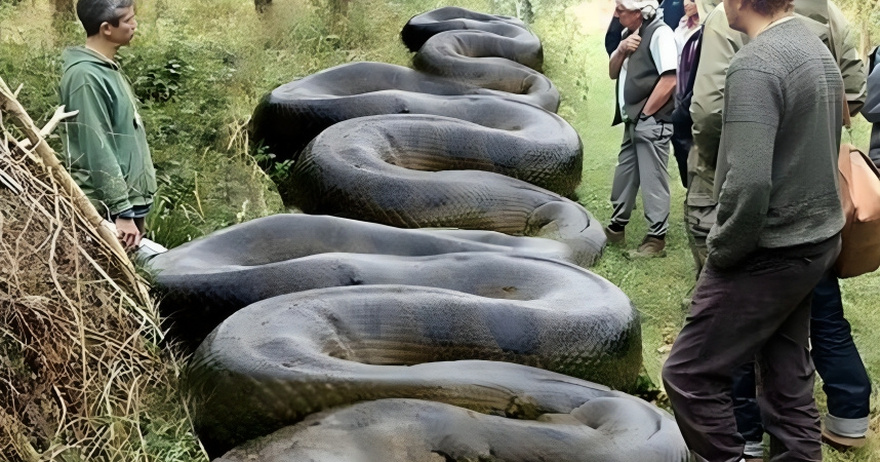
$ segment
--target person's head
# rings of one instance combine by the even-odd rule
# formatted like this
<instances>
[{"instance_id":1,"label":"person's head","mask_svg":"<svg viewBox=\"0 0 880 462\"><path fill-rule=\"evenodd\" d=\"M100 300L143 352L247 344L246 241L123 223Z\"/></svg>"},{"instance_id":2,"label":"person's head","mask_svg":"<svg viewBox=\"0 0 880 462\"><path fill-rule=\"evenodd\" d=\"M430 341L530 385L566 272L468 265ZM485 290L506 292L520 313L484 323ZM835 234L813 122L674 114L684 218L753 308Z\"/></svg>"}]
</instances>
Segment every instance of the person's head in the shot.
<instances>
[{"instance_id":1,"label":"person's head","mask_svg":"<svg viewBox=\"0 0 880 462\"><path fill-rule=\"evenodd\" d=\"M635 31L641 26L644 21L653 19L656 14L656 11L659 5L657 0L616 0L616 5L613 17L617 17L622 25L631 31Z\"/></svg>"},{"instance_id":2,"label":"person's head","mask_svg":"<svg viewBox=\"0 0 880 462\"><path fill-rule=\"evenodd\" d=\"M134 0L78 0L76 7L77 15L85 30L88 37L92 37L101 34L114 34L110 39L124 39L126 34L130 35L124 44L131 39L137 24L134 18Z\"/></svg>"},{"instance_id":3,"label":"person's head","mask_svg":"<svg viewBox=\"0 0 880 462\"><path fill-rule=\"evenodd\" d=\"M775 19L792 11L794 7L794 0L724 0L726 16L729 24L732 29L742 32L749 33L751 26L757 22L764 22Z\"/></svg>"}]
</instances>

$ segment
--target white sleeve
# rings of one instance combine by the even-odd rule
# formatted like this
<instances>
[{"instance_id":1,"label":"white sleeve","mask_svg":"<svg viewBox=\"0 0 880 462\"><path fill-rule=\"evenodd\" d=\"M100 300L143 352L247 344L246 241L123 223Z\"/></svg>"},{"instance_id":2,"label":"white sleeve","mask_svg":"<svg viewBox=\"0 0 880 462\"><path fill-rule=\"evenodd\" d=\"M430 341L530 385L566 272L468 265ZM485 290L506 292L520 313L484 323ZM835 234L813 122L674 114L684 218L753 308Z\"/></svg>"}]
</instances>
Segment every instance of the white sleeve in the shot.
<instances>
[{"instance_id":1,"label":"white sleeve","mask_svg":"<svg viewBox=\"0 0 880 462\"><path fill-rule=\"evenodd\" d=\"M674 33L669 27L661 27L656 30L652 36L650 46L650 51L656 68L659 74L677 70L678 53Z\"/></svg>"}]
</instances>

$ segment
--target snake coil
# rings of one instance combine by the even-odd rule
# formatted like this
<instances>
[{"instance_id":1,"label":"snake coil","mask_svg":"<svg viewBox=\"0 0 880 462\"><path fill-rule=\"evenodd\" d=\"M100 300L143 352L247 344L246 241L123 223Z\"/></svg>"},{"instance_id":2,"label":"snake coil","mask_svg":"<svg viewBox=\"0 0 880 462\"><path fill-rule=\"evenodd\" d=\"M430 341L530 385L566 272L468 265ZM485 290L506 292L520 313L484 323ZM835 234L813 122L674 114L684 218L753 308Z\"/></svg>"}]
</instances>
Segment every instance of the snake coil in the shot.
<instances>
[{"instance_id":1,"label":"snake coil","mask_svg":"<svg viewBox=\"0 0 880 462\"><path fill-rule=\"evenodd\" d=\"M152 258L150 264L165 295L160 308L199 343L188 375L197 398L194 418L203 443L224 462L305 460L326 461L451 460L665 462L692 460L679 431L668 413L617 390L632 387L642 362L639 314L618 287L583 268L600 256L605 234L587 211L568 198L580 180L582 145L574 130L555 114L559 93L541 73L541 43L516 19L444 7L411 19L401 35L409 47L420 50L413 62L419 71L377 63L355 63L334 68L275 89L255 112L255 130L280 157L296 160L288 198L307 212L345 216L277 215L234 226ZM479 229L491 231L398 229L431 226ZM554 241L517 235L552 237Z\"/></svg>"},{"instance_id":2,"label":"snake coil","mask_svg":"<svg viewBox=\"0 0 880 462\"><path fill-rule=\"evenodd\" d=\"M364 62L340 65L276 88L260 102L253 116L254 139L263 141L278 159L294 159L291 178L279 187L286 201L307 213L334 215L402 227L449 227L492 230L509 234L547 237L569 244L581 266L589 266L600 256L606 240L600 224L579 204L563 196L572 196L581 179L583 149L579 135L567 122L554 113L559 104L559 93L550 80L539 71L543 58L540 40L517 19L448 7L413 17L402 30L403 41L416 53L413 59L415 70L389 64Z\"/></svg>"}]
</instances>

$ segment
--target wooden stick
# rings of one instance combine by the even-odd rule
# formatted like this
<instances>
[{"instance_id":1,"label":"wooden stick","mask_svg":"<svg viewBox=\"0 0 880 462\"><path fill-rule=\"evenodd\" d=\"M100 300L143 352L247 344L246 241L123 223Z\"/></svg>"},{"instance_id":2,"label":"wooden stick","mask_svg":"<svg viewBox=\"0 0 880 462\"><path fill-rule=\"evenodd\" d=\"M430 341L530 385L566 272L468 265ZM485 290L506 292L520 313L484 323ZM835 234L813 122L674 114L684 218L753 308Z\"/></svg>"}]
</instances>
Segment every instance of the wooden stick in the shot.
<instances>
[{"instance_id":1,"label":"wooden stick","mask_svg":"<svg viewBox=\"0 0 880 462\"><path fill-rule=\"evenodd\" d=\"M78 110L67 112L64 111L65 107L63 106L58 107L53 115L44 127L39 132L40 136L44 139L50 135L61 121L78 114ZM25 149L31 146L32 143L30 139L21 141L20 146Z\"/></svg>"},{"instance_id":2,"label":"wooden stick","mask_svg":"<svg viewBox=\"0 0 880 462\"><path fill-rule=\"evenodd\" d=\"M4 80L0 77L0 111L6 112L14 116L13 121L29 140L39 158L50 175L73 202L76 208L87 222L89 230L110 250L110 254L116 259L131 287L135 294L136 299L145 306L150 306L150 298L145 282L138 276L130 259L119 241L115 232L98 212L58 160L55 152L45 141L31 118L18 101L13 93ZM58 122L63 119L63 108L59 108L54 117L60 117Z\"/></svg>"}]
</instances>

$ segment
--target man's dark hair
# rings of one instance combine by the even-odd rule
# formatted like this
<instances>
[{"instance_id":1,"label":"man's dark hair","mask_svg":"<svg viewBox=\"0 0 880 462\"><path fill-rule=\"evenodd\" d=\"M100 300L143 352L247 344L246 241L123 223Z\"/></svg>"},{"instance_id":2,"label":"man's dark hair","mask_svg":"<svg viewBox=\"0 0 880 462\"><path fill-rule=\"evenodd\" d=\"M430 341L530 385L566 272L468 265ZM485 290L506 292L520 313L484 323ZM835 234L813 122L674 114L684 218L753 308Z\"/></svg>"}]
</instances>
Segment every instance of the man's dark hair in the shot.
<instances>
[{"instance_id":1,"label":"man's dark hair","mask_svg":"<svg viewBox=\"0 0 880 462\"><path fill-rule=\"evenodd\" d=\"M794 6L794 0L749 0L753 10L763 15L770 16L782 12L787 12L793 10Z\"/></svg>"},{"instance_id":2,"label":"man's dark hair","mask_svg":"<svg viewBox=\"0 0 880 462\"><path fill-rule=\"evenodd\" d=\"M90 37L99 33L100 27L103 22L107 22L113 26L117 27L121 18L118 10L133 6L134 0L78 0L76 7L77 15L85 30L88 37Z\"/></svg>"}]
</instances>

